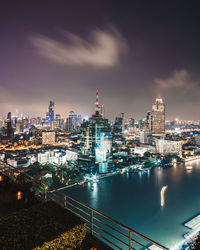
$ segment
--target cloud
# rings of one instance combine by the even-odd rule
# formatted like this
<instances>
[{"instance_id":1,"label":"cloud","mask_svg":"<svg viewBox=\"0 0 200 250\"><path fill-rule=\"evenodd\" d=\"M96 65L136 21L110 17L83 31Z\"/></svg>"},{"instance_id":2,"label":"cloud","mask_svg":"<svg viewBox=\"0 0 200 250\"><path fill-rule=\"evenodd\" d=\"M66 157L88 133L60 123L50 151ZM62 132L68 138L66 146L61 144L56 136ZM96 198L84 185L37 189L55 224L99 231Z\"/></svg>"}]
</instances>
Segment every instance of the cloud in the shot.
<instances>
[{"instance_id":1,"label":"cloud","mask_svg":"<svg viewBox=\"0 0 200 250\"><path fill-rule=\"evenodd\" d=\"M191 87L193 84L190 79L190 75L187 70L183 69L182 70L178 70L174 72L172 76L164 79L159 78L155 78L154 81L157 85L159 87L163 89L178 88L184 88Z\"/></svg>"},{"instance_id":2,"label":"cloud","mask_svg":"<svg viewBox=\"0 0 200 250\"><path fill-rule=\"evenodd\" d=\"M46 36L38 35L30 38L31 42L41 55L57 63L65 65L78 66L106 67L112 67L116 65L119 61L121 54L127 51L128 47L126 41L118 31L114 27L108 31L104 31L99 29L92 31L91 38L90 42L74 34L66 32L65 35L66 39L65 43L50 38Z\"/></svg>"}]
</instances>

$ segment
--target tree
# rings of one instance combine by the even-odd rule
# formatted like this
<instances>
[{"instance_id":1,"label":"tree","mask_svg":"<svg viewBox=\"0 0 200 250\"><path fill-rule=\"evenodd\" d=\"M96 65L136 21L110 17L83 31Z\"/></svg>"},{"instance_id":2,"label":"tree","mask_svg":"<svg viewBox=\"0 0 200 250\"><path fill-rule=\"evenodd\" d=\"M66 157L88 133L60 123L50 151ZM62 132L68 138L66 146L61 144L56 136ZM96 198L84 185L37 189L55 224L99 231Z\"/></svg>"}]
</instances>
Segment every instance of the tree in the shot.
<instances>
[{"instance_id":1,"label":"tree","mask_svg":"<svg viewBox=\"0 0 200 250\"><path fill-rule=\"evenodd\" d=\"M197 237L194 242L194 243L189 246L189 249L194 250L200 250L200 235L199 233Z\"/></svg>"},{"instance_id":2,"label":"tree","mask_svg":"<svg viewBox=\"0 0 200 250\"><path fill-rule=\"evenodd\" d=\"M151 155L151 153L147 151L148 152L145 152L143 156L146 158L149 158Z\"/></svg>"}]
</instances>

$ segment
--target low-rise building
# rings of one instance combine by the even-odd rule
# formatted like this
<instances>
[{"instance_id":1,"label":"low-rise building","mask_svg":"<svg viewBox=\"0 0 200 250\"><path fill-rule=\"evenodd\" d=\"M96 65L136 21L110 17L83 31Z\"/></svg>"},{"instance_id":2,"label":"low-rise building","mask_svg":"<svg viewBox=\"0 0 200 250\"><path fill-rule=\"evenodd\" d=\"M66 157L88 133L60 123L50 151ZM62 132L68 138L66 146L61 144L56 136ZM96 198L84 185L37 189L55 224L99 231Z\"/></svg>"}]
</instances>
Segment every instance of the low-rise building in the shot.
<instances>
[{"instance_id":1,"label":"low-rise building","mask_svg":"<svg viewBox=\"0 0 200 250\"><path fill-rule=\"evenodd\" d=\"M171 154L175 154L181 157L182 157L182 142L180 141L174 141L161 139L157 139L156 142L156 148L157 152L163 155Z\"/></svg>"}]
</instances>

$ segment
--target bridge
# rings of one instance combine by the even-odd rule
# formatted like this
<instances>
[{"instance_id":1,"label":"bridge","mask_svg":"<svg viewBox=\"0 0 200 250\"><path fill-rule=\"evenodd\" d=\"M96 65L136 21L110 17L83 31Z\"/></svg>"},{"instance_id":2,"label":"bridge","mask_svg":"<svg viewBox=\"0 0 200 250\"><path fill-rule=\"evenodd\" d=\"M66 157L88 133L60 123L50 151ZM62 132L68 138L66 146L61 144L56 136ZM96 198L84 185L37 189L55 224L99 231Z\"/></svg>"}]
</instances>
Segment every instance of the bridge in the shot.
<instances>
[{"instance_id":1,"label":"bridge","mask_svg":"<svg viewBox=\"0 0 200 250\"><path fill-rule=\"evenodd\" d=\"M145 236L126 226L111 218L96 210L60 191L40 181L36 181L34 178L23 171L16 168L4 162L0 161L0 173L7 176L15 181L15 177L23 173L26 178L33 183L33 189L38 198L45 201L51 200L59 204L78 216L86 223L87 230L88 232L102 241L112 248L115 249L141 249L161 249L165 250L167 248Z\"/></svg>"}]
</instances>

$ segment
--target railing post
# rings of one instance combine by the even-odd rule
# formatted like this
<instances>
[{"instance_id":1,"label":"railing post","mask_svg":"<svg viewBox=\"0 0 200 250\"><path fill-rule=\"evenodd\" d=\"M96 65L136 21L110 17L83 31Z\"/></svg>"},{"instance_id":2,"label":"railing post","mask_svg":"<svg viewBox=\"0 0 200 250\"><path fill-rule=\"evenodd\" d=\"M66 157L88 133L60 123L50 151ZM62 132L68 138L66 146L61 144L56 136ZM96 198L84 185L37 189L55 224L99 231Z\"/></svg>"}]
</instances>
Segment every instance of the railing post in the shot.
<instances>
[{"instance_id":1,"label":"railing post","mask_svg":"<svg viewBox=\"0 0 200 250\"><path fill-rule=\"evenodd\" d=\"M64 200L64 206L66 209L67 205L67 197L65 195Z\"/></svg>"},{"instance_id":2,"label":"railing post","mask_svg":"<svg viewBox=\"0 0 200 250\"><path fill-rule=\"evenodd\" d=\"M93 233L93 210L91 210L90 217L90 231L92 235Z\"/></svg>"},{"instance_id":3,"label":"railing post","mask_svg":"<svg viewBox=\"0 0 200 250\"><path fill-rule=\"evenodd\" d=\"M131 250L132 245L131 247L132 240L131 237L131 231L129 231L129 250Z\"/></svg>"},{"instance_id":4,"label":"railing post","mask_svg":"<svg viewBox=\"0 0 200 250\"><path fill-rule=\"evenodd\" d=\"M44 194L44 198L46 201L47 197L47 191L45 187L44 192L45 190Z\"/></svg>"}]
</instances>

